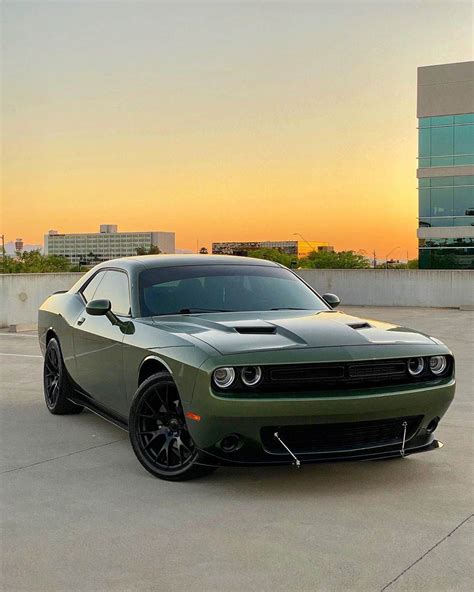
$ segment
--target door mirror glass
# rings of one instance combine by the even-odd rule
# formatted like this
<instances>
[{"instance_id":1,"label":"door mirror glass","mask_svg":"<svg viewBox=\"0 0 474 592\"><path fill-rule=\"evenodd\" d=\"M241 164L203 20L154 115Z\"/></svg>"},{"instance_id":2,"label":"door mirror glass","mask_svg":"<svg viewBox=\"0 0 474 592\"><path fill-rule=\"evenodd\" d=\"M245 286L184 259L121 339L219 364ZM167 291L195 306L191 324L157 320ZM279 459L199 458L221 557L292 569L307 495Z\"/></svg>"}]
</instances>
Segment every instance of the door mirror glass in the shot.
<instances>
[{"instance_id":1,"label":"door mirror glass","mask_svg":"<svg viewBox=\"0 0 474 592\"><path fill-rule=\"evenodd\" d=\"M101 316L106 315L110 312L111 308L111 302L106 299L97 299L89 302L86 307L86 311L89 315L96 316Z\"/></svg>"},{"instance_id":2,"label":"door mirror glass","mask_svg":"<svg viewBox=\"0 0 474 592\"><path fill-rule=\"evenodd\" d=\"M340 304L340 300L338 296L334 294L330 293L325 293L322 297L327 304L332 308L336 308Z\"/></svg>"}]
</instances>

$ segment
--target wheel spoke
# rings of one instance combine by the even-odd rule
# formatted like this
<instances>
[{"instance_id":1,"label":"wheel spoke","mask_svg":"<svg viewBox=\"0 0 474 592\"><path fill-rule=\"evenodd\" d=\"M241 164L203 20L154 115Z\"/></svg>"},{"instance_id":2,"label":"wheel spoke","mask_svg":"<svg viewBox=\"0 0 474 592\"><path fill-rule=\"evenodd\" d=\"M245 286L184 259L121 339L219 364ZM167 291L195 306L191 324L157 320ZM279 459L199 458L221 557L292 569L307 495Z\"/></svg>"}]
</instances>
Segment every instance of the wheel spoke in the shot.
<instances>
[{"instance_id":1,"label":"wheel spoke","mask_svg":"<svg viewBox=\"0 0 474 592\"><path fill-rule=\"evenodd\" d=\"M167 431L169 431L165 428L160 428L160 429L152 431L150 431L140 432L140 435L153 434L151 438L147 441L144 447L144 449L148 449L151 445L158 437L163 436L167 437Z\"/></svg>"},{"instance_id":2,"label":"wheel spoke","mask_svg":"<svg viewBox=\"0 0 474 592\"><path fill-rule=\"evenodd\" d=\"M156 419L157 417L157 412L147 400L145 400L144 403L151 413L144 413L143 405L140 411L140 417L146 418L149 419Z\"/></svg>"},{"instance_id":3,"label":"wheel spoke","mask_svg":"<svg viewBox=\"0 0 474 592\"><path fill-rule=\"evenodd\" d=\"M182 463L184 463L186 459L186 452L188 452L188 456L190 456L191 452L188 447L184 444L181 438L182 437L178 437L176 441L181 464Z\"/></svg>"},{"instance_id":4,"label":"wheel spoke","mask_svg":"<svg viewBox=\"0 0 474 592\"><path fill-rule=\"evenodd\" d=\"M53 367L50 360L47 359L46 362L46 369L51 373L57 373L57 368Z\"/></svg>"},{"instance_id":5,"label":"wheel spoke","mask_svg":"<svg viewBox=\"0 0 474 592\"><path fill-rule=\"evenodd\" d=\"M144 446L144 450L148 449L151 445L159 436L160 435L156 434L151 437Z\"/></svg>"},{"instance_id":6,"label":"wheel spoke","mask_svg":"<svg viewBox=\"0 0 474 592\"><path fill-rule=\"evenodd\" d=\"M190 456L192 453L192 452L190 448L185 444L181 436L177 439L178 446L181 454L181 451L187 452Z\"/></svg>"},{"instance_id":7,"label":"wheel spoke","mask_svg":"<svg viewBox=\"0 0 474 592\"><path fill-rule=\"evenodd\" d=\"M164 453L165 457L165 463L169 468L170 464L169 451L170 443L170 439L167 437L164 442L162 446L158 452L156 458L158 462L162 453Z\"/></svg>"},{"instance_id":8,"label":"wheel spoke","mask_svg":"<svg viewBox=\"0 0 474 592\"><path fill-rule=\"evenodd\" d=\"M51 403L54 404L56 403L59 393L59 388L58 383L54 383L52 388L51 397Z\"/></svg>"},{"instance_id":9,"label":"wheel spoke","mask_svg":"<svg viewBox=\"0 0 474 592\"><path fill-rule=\"evenodd\" d=\"M168 413L170 410L167 404L166 392L164 396L160 391L162 390L158 387L155 387L154 390L160 404L159 403L158 409L158 413Z\"/></svg>"}]
</instances>

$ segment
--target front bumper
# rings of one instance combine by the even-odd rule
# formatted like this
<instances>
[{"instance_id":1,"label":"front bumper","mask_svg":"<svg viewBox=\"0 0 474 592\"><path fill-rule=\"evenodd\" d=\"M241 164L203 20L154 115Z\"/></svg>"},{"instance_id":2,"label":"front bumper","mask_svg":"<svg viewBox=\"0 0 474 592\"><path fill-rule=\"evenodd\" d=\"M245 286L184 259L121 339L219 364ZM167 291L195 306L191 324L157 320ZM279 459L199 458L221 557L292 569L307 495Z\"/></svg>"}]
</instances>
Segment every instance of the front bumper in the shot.
<instances>
[{"instance_id":1,"label":"front bumper","mask_svg":"<svg viewBox=\"0 0 474 592\"><path fill-rule=\"evenodd\" d=\"M200 373L192 402L185 406L185 411L191 411L201 417L200 421L188 420L188 428L200 452L200 463L219 466L291 464L294 460L283 448L278 452L265 446L262 440L262 429L272 426L311 426L354 423L401 418L408 416L421 416L415 431L405 441L405 455L436 449L441 446L427 425L442 418L454 397L455 387L455 378L441 380L435 385L424 385L375 389L354 393L332 393L328 396L279 396L275 398L241 399L216 396L209 387L208 376ZM306 451L300 448L296 453L301 462L315 462L365 460L400 456L402 432L400 430L400 441L384 444L373 442L369 445L344 448L341 444L323 451L311 447ZM227 452L222 449L222 440L231 434L237 434L241 443L235 451Z\"/></svg>"}]
</instances>

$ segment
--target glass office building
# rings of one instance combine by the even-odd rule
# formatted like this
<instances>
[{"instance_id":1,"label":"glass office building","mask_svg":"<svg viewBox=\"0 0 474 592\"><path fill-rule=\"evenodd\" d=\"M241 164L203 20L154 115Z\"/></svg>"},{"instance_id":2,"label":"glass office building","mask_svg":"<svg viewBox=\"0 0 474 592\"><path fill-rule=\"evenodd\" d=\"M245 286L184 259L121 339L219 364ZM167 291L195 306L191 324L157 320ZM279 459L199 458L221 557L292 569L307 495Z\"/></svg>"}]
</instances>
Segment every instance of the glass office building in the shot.
<instances>
[{"instance_id":1,"label":"glass office building","mask_svg":"<svg viewBox=\"0 0 474 592\"><path fill-rule=\"evenodd\" d=\"M418 186L419 208L418 228L419 250L419 267L423 269L474 269L474 61L463 63L418 68Z\"/></svg>"}]
</instances>

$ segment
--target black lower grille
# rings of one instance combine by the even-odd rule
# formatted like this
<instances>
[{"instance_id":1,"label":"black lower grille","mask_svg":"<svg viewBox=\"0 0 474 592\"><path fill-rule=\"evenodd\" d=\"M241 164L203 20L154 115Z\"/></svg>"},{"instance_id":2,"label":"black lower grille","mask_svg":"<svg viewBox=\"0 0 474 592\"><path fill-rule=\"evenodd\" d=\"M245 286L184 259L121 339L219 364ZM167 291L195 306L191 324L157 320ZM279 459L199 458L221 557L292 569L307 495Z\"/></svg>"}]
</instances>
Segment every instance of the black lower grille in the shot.
<instances>
[{"instance_id":1,"label":"black lower grille","mask_svg":"<svg viewBox=\"0 0 474 592\"><path fill-rule=\"evenodd\" d=\"M406 440L410 439L417 431L424 416L412 416L410 417L401 417L371 421L330 424L323 424L280 426L269 426L261 429L261 440L265 449L273 453L285 453L284 449L274 436L276 431L293 452L323 452L349 450L354 450L379 446L388 446L401 444L403 437L403 422L407 422Z\"/></svg>"}]
</instances>

